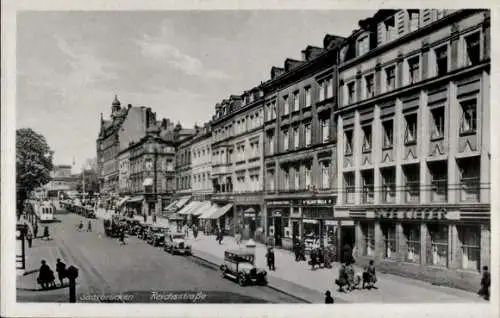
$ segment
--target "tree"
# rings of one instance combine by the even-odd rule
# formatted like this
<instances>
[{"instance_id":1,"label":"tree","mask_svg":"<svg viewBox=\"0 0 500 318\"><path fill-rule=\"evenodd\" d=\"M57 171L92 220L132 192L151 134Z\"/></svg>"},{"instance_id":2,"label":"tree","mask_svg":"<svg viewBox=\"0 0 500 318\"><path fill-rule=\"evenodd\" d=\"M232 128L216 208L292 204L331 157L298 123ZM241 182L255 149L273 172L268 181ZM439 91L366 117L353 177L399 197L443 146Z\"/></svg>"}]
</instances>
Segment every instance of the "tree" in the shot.
<instances>
[{"instance_id":1,"label":"tree","mask_svg":"<svg viewBox=\"0 0 500 318\"><path fill-rule=\"evenodd\" d=\"M44 136L34 131L30 128L23 128L16 131L16 187L18 213L20 213L24 202L30 192L37 188L46 184L50 181L50 173L53 168L53 152L50 148Z\"/></svg>"}]
</instances>

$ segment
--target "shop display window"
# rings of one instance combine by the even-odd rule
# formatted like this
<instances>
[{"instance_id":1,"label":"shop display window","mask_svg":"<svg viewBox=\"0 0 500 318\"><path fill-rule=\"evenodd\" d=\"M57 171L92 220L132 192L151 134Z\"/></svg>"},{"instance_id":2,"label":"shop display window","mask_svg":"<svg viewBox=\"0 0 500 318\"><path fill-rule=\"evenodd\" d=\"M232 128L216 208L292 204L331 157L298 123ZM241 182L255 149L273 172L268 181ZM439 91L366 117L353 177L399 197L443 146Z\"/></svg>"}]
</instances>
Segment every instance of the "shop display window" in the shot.
<instances>
[{"instance_id":1,"label":"shop display window","mask_svg":"<svg viewBox=\"0 0 500 318\"><path fill-rule=\"evenodd\" d=\"M381 223L381 229L383 237L384 243L384 250L383 252L384 258L391 259L397 258L396 257L397 250L396 239L396 226L395 224L387 223Z\"/></svg>"},{"instance_id":2,"label":"shop display window","mask_svg":"<svg viewBox=\"0 0 500 318\"><path fill-rule=\"evenodd\" d=\"M420 224L403 224L403 231L406 242L407 249L405 257L405 261L415 263L420 263L421 254L420 233Z\"/></svg>"},{"instance_id":3,"label":"shop display window","mask_svg":"<svg viewBox=\"0 0 500 318\"><path fill-rule=\"evenodd\" d=\"M463 226L457 226L457 229L462 251L461 266L464 269L468 269L473 270L480 271L480 252L481 230L479 226L469 225Z\"/></svg>"},{"instance_id":4,"label":"shop display window","mask_svg":"<svg viewBox=\"0 0 500 318\"><path fill-rule=\"evenodd\" d=\"M448 263L448 224L428 224L427 226L430 240L430 244L427 244L427 263L431 265L447 267Z\"/></svg>"},{"instance_id":5,"label":"shop display window","mask_svg":"<svg viewBox=\"0 0 500 318\"><path fill-rule=\"evenodd\" d=\"M361 225L361 229L363 233L364 242L364 246L363 255L366 256L374 256L375 254L375 241L374 228L374 224L372 223L362 223Z\"/></svg>"}]
</instances>

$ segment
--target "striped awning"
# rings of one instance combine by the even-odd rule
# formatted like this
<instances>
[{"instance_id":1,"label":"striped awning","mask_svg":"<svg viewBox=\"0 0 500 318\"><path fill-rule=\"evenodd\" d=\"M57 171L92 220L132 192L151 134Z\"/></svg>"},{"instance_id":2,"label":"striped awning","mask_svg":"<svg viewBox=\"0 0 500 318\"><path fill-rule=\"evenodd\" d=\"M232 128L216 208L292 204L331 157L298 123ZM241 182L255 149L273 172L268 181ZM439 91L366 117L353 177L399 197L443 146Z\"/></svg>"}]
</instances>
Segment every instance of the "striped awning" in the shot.
<instances>
[{"instance_id":1,"label":"striped awning","mask_svg":"<svg viewBox=\"0 0 500 318\"><path fill-rule=\"evenodd\" d=\"M131 203L140 202L144 200L144 196L137 196L133 197L127 200L127 203Z\"/></svg>"},{"instance_id":2,"label":"striped awning","mask_svg":"<svg viewBox=\"0 0 500 318\"><path fill-rule=\"evenodd\" d=\"M181 197L176 204L177 208L179 208L179 209L183 207L190 199L190 197L188 196L184 197Z\"/></svg>"},{"instance_id":3,"label":"striped awning","mask_svg":"<svg viewBox=\"0 0 500 318\"><path fill-rule=\"evenodd\" d=\"M210 216L209 218L212 219L217 219L224 215L226 213L231 209L233 205L231 204L226 204L226 205L219 209L211 215Z\"/></svg>"},{"instance_id":4,"label":"striped awning","mask_svg":"<svg viewBox=\"0 0 500 318\"><path fill-rule=\"evenodd\" d=\"M212 203L212 205L199 216L199 219L209 219L211 215L217 211L217 210L221 208L222 207L214 203Z\"/></svg>"},{"instance_id":5,"label":"striped awning","mask_svg":"<svg viewBox=\"0 0 500 318\"><path fill-rule=\"evenodd\" d=\"M173 200L168 206L163 209L166 211L176 208L175 209L177 208L176 204L178 203L178 200Z\"/></svg>"},{"instance_id":6,"label":"striped awning","mask_svg":"<svg viewBox=\"0 0 500 318\"><path fill-rule=\"evenodd\" d=\"M182 210L177 213L180 215L187 215L191 214L191 211L197 207L198 207L201 202L199 201L193 201L189 203L182 209Z\"/></svg>"},{"instance_id":7,"label":"striped awning","mask_svg":"<svg viewBox=\"0 0 500 318\"><path fill-rule=\"evenodd\" d=\"M210 201L202 201L200 205L191 211L191 214L194 216L198 216L202 214L207 210L210 208Z\"/></svg>"}]
</instances>

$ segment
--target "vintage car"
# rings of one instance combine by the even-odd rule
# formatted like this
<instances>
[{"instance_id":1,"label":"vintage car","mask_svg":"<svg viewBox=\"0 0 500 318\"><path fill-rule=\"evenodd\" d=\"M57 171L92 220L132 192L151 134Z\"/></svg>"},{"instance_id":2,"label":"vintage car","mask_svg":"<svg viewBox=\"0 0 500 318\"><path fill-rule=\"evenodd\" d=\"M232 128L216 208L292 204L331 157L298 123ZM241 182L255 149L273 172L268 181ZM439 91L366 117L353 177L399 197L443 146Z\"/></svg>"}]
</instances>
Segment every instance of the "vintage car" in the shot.
<instances>
[{"instance_id":1,"label":"vintage car","mask_svg":"<svg viewBox=\"0 0 500 318\"><path fill-rule=\"evenodd\" d=\"M190 245L188 245L185 241L185 235L182 233L172 233L174 234L170 234L165 238L164 249L165 251L174 254L192 255L192 250Z\"/></svg>"},{"instance_id":2,"label":"vintage car","mask_svg":"<svg viewBox=\"0 0 500 318\"><path fill-rule=\"evenodd\" d=\"M148 244L154 245L155 243L156 242L161 240L162 242L164 239L165 234L164 232L164 228L154 225L150 225L147 230L146 233L146 239L145 239Z\"/></svg>"},{"instance_id":3,"label":"vintage car","mask_svg":"<svg viewBox=\"0 0 500 318\"><path fill-rule=\"evenodd\" d=\"M244 286L250 284L267 285L267 271L255 267L255 251L248 248L240 248L242 249L226 250L224 253L224 263L220 267L223 278L228 277L237 280L240 286Z\"/></svg>"},{"instance_id":4,"label":"vintage car","mask_svg":"<svg viewBox=\"0 0 500 318\"><path fill-rule=\"evenodd\" d=\"M170 233L170 229L167 227L158 226L159 231L157 232L153 232L152 237L152 243L149 243L156 247L157 246L164 246L165 242L165 237Z\"/></svg>"}]
</instances>

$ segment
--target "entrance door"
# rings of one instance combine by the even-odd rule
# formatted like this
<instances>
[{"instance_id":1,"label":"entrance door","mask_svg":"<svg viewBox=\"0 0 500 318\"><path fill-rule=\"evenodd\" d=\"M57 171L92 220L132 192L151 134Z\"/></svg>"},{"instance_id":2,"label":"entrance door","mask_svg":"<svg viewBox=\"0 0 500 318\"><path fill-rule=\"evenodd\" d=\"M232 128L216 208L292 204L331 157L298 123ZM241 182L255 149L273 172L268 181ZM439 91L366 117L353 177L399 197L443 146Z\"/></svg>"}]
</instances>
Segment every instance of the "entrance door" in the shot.
<instances>
[{"instance_id":1,"label":"entrance door","mask_svg":"<svg viewBox=\"0 0 500 318\"><path fill-rule=\"evenodd\" d=\"M352 250L354 248L355 244L355 230L354 226L342 226L341 229L341 242L340 246L341 256L343 260L344 255L342 255L343 251L345 245L348 245L351 249Z\"/></svg>"},{"instance_id":2,"label":"entrance door","mask_svg":"<svg viewBox=\"0 0 500 318\"><path fill-rule=\"evenodd\" d=\"M275 245L279 247L281 247L282 246L281 241L281 239L283 235L282 221L281 217L275 217L274 220L275 241Z\"/></svg>"},{"instance_id":3,"label":"entrance door","mask_svg":"<svg viewBox=\"0 0 500 318\"><path fill-rule=\"evenodd\" d=\"M292 221L292 237L294 238L294 242L293 243L295 244L299 237L300 233L299 226L299 222L297 221Z\"/></svg>"}]
</instances>

